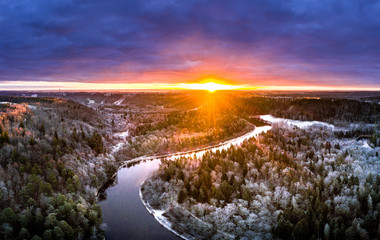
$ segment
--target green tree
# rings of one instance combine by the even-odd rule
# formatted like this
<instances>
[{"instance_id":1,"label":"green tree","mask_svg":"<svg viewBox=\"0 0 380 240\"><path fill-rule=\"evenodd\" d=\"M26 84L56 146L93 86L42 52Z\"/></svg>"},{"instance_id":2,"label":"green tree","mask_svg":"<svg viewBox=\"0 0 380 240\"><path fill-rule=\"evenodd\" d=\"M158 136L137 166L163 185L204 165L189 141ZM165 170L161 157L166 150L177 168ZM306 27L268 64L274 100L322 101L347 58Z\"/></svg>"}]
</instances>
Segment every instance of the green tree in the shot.
<instances>
[{"instance_id":1,"label":"green tree","mask_svg":"<svg viewBox=\"0 0 380 240\"><path fill-rule=\"evenodd\" d=\"M59 222L58 223L58 227L60 227L65 235L67 239L73 239L74 235L74 232L71 226L69 226L69 225L66 221L62 220Z\"/></svg>"},{"instance_id":2,"label":"green tree","mask_svg":"<svg viewBox=\"0 0 380 240\"><path fill-rule=\"evenodd\" d=\"M47 172L47 180L51 185L53 189L56 189L58 184L57 178L55 173L50 169L48 169Z\"/></svg>"},{"instance_id":3,"label":"green tree","mask_svg":"<svg viewBox=\"0 0 380 240\"><path fill-rule=\"evenodd\" d=\"M357 232L355 228L351 226L352 227L350 227L345 231L346 239L351 240L353 240L360 239L360 235Z\"/></svg>"},{"instance_id":4,"label":"green tree","mask_svg":"<svg viewBox=\"0 0 380 240\"><path fill-rule=\"evenodd\" d=\"M1 231L2 235L6 238L4 239L10 239L13 234L13 227L8 223L3 223L1 226Z\"/></svg>"},{"instance_id":5,"label":"green tree","mask_svg":"<svg viewBox=\"0 0 380 240\"><path fill-rule=\"evenodd\" d=\"M40 227L41 229L39 230L42 230L44 224L44 220L45 220L40 209L37 209L36 213L34 214L36 214L34 219L35 221L35 225Z\"/></svg>"},{"instance_id":6,"label":"green tree","mask_svg":"<svg viewBox=\"0 0 380 240\"><path fill-rule=\"evenodd\" d=\"M20 219L20 223L22 227L27 228L29 227L27 226L31 223L32 219L32 214L29 208L25 211L25 213L21 215Z\"/></svg>"},{"instance_id":7,"label":"green tree","mask_svg":"<svg viewBox=\"0 0 380 240\"><path fill-rule=\"evenodd\" d=\"M56 213L51 213L46 217L45 222L45 224L44 224L46 228L52 228L56 225L57 221L56 217Z\"/></svg>"},{"instance_id":8,"label":"green tree","mask_svg":"<svg viewBox=\"0 0 380 240\"><path fill-rule=\"evenodd\" d=\"M33 240L42 240L42 238L36 235L35 235L30 239Z\"/></svg>"},{"instance_id":9,"label":"green tree","mask_svg":"<svg viewBox=\"0 0 380 240\"><path fill-rule=\"evenodd\" d=\"M38 129L42 137L43 136L44 136L46 131L45 130L45 126L43 121L42 123L39 127L39 129Z\"/></svg>"},{"instance_id":10,"label":"green tree","mask_svg":"<svg viewBox=\"0 0 380 240\"><path fill-rule=\"evenodd\" d=\"M78 223L78 215L74 209L71 209L70 211L68 220L71 226L76 226Z\"/></svg>"},{"instance_id":11,"label":"green tree","mask_svg":"<svg viewBox=\"0 0 380 240\"><path fill-rule=\"evenodd\" d=\"M1 222L6 222L12 225L16 221L16 217L14 212L11 208L7 207L9 208L6 208L2 211L1 216Z\"/></svg>"},{"instance_id":12,"label":"green tree","mask_svg":"<svg viewBox=\"0 0 380 240\"><path fill-rule=\"evenodd\" d=\"M302 240L304 239L308 239L309 235L308 228L308 224L306 220L304 219L302 219L302 220L298 222L294 228L293 233L293 237L296 239Z\"/></svg>"},{"instance_id":13,"label":"green tree","mask_svg":"<svg viewBox=\"0 0 380 240\"><path fill-rule=\"evenodd\" d=\"M59 226L55 226L57 227L54 227L53 233L54 235L54 239L63 240L65 236L64 232L62 230Z\"/></svg>"},{"instance_id":14,"label":"green tree","mask_svg":"<svg viewBox=\"0 0 380 240\"><path fill-rule=\"evenodd\" d=\"M43 239L46 240L52 240L54 239L53 235L53 231L48 229L49 230L45 230L43 234Z\"/></svg>"},{"instance_id":15,"label":"green tree","mask_svg":"<svg viewBox=\"0 0 380 240\"><path fill-rule=\"evenodd\" d=\"M233 192L233 190L232 185L231 187L227 181L223 181L221 184L220 188L222 192L225 197L225 199L228 203L230 200L231 196Z\"/></svg>"},{"instance_id":16,"label":"green tree","mask_svg":"<svg viewBox=\"0 0 380 240\"><path fill-rule=\"evenodd\" d=\"M64 195L60 194L58 194L56 198L57 205L60 206L64 205L64 204L67 200L67 199Z\"/></svg>"},{"instance_id":17,"label":"green tree","mask_svg":"<svg viewBox=\"0 0 380 240\"><path fill-rule=\"evenodd\" d=\"M178 203L181 204L183 203L186 198L186 191L185 189L181 189L179 192L177 199Z\"/></svg>"},{"instance_id":18,"label":"green tree","mask_svg":"<svg viewBox=\"0 0 380 240\"><path fill-rule=\"evenodd\" d=\"M217 188L215 192L215 194L214 198L220 201L221 200L225 200L225 197L221 189L219 188Z\"/></svg>"},{"instance_id":19,"label":"green tree","mask_svg":"<svg viewBox=\"0 0 380 240\"><path fill-rule=\"evenodd\" d=\"M25 228L24 227L22 228L21 229L19 233L18 236L20 239L29 239L30 237L29 231Z\"/></svg>"},{"instance_id":20,"label":"green tree","mask_svg":"<svg viewBox=\"0 0 380 240\"><path fill-rule=\"evenodd\" d=\"M247 188L246 187L242 187L241 191L241 195L242 199L243 199L249 202L251 199L251 194Z\"/></svg>"},{"instance_id":21,"label":"green tree","mask_svg":"<svg viewBox=\"0 0 380 240\"><path fill-rule=\"evenodd\" d=\"M292 239L292 233L294 226L294 225L283 217L281 216L279 221L278 222L276 228L275 226L275 231L274 231L276 235L286 240L288 239Z\"/></svg>"},{"instance_id":22,"label":"green tree","mask_svg":"<svg viewBox=\"0 0 380 240\"><path fill-rule=\"evenodd\" d=\"M103 141L101 135L96 131L95 130L92 136L89 140L89 146L98 154L103 152Z\"/></svg>"},{"instance_id":23,"label":"green tree","mask_svg":"<svg viewBox=\"0 0 380 240\"><path fill-rule=\"evenodd\" d=\"M208 190L205 184L202 184L200 192L201 198L201 202L209 202L209 197Z\"/></svg>"},{"instance_id":24,"label":"green tree","mask_svg":"<svg viewBox=\"0 0 380 240\"><path fill-rule=\"evenodd\" d=\"M73 186L76 192L77 191L81 189L81 183L78 176L76 175L74 175L72 179L73 181Z\"/></svg>"}]
</instances>

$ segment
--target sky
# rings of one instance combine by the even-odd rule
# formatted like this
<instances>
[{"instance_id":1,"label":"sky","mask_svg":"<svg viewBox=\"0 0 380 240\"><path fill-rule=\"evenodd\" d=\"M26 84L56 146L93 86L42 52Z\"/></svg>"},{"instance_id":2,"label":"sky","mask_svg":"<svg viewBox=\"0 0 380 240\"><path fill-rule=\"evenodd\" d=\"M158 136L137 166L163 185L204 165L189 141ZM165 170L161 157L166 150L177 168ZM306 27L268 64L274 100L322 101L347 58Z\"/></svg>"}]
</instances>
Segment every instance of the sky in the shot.
<instances>
[{"instance_id":1,"label":"sky","mask_svg":"<svg viewBox=\"0 0 380 240\"><path fill-rule=\"evenodd\" d=\"M49 0L0 0L0 89L38 89L69 88L94 89L111 88L163 88L182 83L191 83L214 80L245 87L311 89L380 89L380 2L371 0L295 0L291 1L265 0L154 0L138 1L116 0L67 0L63 1Z\"/></svg>"}]
</instances>

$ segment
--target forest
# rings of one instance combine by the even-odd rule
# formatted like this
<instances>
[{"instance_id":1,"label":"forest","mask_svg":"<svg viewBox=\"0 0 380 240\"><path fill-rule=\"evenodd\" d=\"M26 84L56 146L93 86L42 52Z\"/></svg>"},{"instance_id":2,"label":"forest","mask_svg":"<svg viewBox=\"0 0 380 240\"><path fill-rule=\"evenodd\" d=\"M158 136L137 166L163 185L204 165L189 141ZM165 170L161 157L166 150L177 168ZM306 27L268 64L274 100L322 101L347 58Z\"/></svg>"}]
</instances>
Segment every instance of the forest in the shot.
<instances>
[{"instance_id":1,"label":"forest","mask_svg":"<svg viewBox=\"0 0 380 240\"><path fill-rule=\"evenodd\" d=\"M153 208L166 210L166 215L173 224L173 229L188 236L205 239L232 239L250 239L256 237L268 240L277 237L284 239L372 239L380 237L380 199L379 150L364 146L362 141L356 141L348 138L338 139L333 132L320 128L303 129L275 124L273 129L257 139L251 139L239 147L232 147L226 151L209 152L201 158L181 158L174 161L163 161L158 172L142 186L143 197Z\"/></svg>"},{"instance_id":2,"label":"forest","mask_svg":"<svg viewBox=\"0 0 380 240\"><path fill-rule=\"evenodd\" d=\"M130 136L127 140L129 142L115 155L119 162L145 155L164 154L192 149L212 145L224 140L236 137L254 129L254 124L258 121L244 117L238 116L231 111L224 111L224 108L218 108L219 104L214 104L215 100L205 99L202 105L196 108L186 109L194 98L188 99L186 95L173 102L170 101L165 107L169 107L170 111L163 110L159 111L150 111L144 112L145 108L140 108L139 112L133 111L128 113L128 117ZM155 101L152 101L150 106L154 106L154 104L160 104L162 98L159 94L159 98ZM152 99L150 95L147 96Z\"/></svg>"},{"instance_id":3,"label":"forest","mask_svg":"<svg viewBox=\"0 0 380 240\"><path fill-rule=\"evenodd\" d=\"M2 97L1 101L12 101L0 104L0 177L0 239L80 239L101 238L102 234L100 227L102 220L101 208L96 203L95 193L97 186L107 179L102 169L106 164L97 157L105 151L103 143L102 121L94 110L72 101L54 98L22 98Z\"/></svg>"},{"instance_id":4,"label":"forest","mask_svg":"<svg viewBox=\"0 0 380 240\"><path fill-rule=\"evenodd\" d=\"M380 105L376 102L368 102L354 99L340 98L292 98L288 97L280 98L254 96L250 97L245 97L241 98L234 103L239 110L239 112L249 115L271 114L277 117L281 117L291 119L311 121L321 121L331 123L355 123L359 122L366 123L378 123L380 118Z\"/></svg>"},{"instance_id":5,"label":"forest","mask_svg":"<svg viewBox=\"0 0 380 240\"><path fill-rule=\"evenodd\" d=\"M336 98L313 99L296 97L282 98L244 94L233 94L145 93L118 94L114 93L47 93L41 97L0 96L0 239L101 239L105 236L101 209L97 203L99 190L112 180L120 165L136 157L165 154L195 149L214 145L226 140L238 137L257 127L269 124L258 117L262 114L271 114L277 117L328 122L335 125L334 131L322 127L302 129L275 123L272 130L256 139L249 140L241 146L218 152L209 152L201 158L182 158L175 161L163 160L159 171L142 186L143 197L153 208L166 209L165 215L174 223L172 227L180 232L201 238L229 239L233 238L250 239L258 236L266 240L275 237L286 239L360 239L373 239L379 236L379 149L378 123L380 108L375 103L350 99Z\"/></svg>"},{"instance_id":6,"label":"forest","mask_svg":"<svg viewBox=\"0 0 380 240\"><path fill-rule=\"evenodd\" d=\"M85 104L80 99L87 99L82 95L72 95L71 100L53 96L45 97L0 96L0 117L0 238L5 239L103 239L102 212L97 203L97 195L99 190L117 170L118 165L129 159L144 155L173 152L206 145L244 133L253 127L250 122L226 114L216 113L215 121L209 122L210 115L205 116L201 110L186 108L192 106L191 101L176 103L178 96L149 94L126 96L124 101L140 100L132 107L124 105L120 106L109 103L108 107ZM123 142L123 148L113 153L112 146L121 141ZM116 135L124 129L128 129L128 135L121 139ZM166 104L164 109L158 108L159 104ZM121 95L114 99L124 99ZM109 98L103 95L104 100Z\"/></svg>"}]
</instances>

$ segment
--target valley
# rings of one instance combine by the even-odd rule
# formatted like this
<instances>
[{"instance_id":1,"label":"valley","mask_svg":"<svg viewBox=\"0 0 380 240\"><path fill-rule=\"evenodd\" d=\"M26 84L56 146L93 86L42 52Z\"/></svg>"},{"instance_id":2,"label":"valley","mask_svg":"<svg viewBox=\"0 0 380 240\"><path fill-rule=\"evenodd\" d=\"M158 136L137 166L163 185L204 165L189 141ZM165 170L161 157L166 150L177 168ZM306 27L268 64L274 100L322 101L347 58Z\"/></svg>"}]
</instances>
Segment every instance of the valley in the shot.
<instances>
[{"instance_id":1,"label":"valley","mask_svg":"<svg viewBox=\"0 0 380 240\"><path fill-rule=\"evenodd\" d=\"M61 93L41 92L35 97L34 93L0 95L1 105L1 209L2 233L3 238L66 239L119 239L126 235L130 238L163 239L176 237L171 231L186 239L211 238L218 239L285 238L320 238L338 239L342 235L372 239L377 233L377 208L379 200L379 144L377 119L380 109L376 96L367 97L343 98L337 95L310 98L289 93L285 99L282 93L229 93L180 92L166 93L99 93L73 92ZM146 225L137 224L140 218ZM350 218L347 212L356 212ZM336 110L345 109L344 115Z\"/></svg>"}]
</instances>

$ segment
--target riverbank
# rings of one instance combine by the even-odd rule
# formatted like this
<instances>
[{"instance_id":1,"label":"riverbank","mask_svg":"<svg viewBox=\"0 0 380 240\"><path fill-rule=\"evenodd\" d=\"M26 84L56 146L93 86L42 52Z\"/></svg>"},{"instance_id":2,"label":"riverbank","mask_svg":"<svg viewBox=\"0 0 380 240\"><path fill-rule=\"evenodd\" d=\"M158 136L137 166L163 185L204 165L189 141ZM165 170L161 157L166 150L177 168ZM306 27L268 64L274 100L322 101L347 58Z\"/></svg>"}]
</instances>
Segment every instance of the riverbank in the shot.
<instances>
[{"instance_id":1,"label":"riverbank","mask_svg":"<svg viewBox=\"0 0 380 240\"><path fill-rule=\"evenodd\" d=\"M163 226L170 231L184 239L201 239L212 236L218 239L234 239L235 236L216 229L211 225L203 221L179 206L175 206L176 202L165 210L159 209L154 209L144 195L144 191L143 189L148 179L146 179L141 185L139 193L142 202L150 214L152 214L157 221ZM253 137L257 137L258 135L271 129L271 126L264 126L262 127L258 127L254 130L240 137L225 142L212 147L201 149L197 151L190 151L173 154L166 157L172 160L181 157L186 157L195 156L199 158L208 151L216 152L218 150L228 149L232 146L236 146ZM188 233L189 228L185 227L190 223L201 227L196 228L201 230L197 232ZM177 222L175 218L186 219L186 221ZM180 213L180 217L176 216Z\"/></svg>"},{"instance_id":2,"label":"riverbank","mask_svg":"<svg viewBox=\"0 0 380 240\"><path fill-rule=\"evenodd\" d=\"M172 224L169 219L165 216L164 215L165 211L161 210L157 210L150 206L150 204L146 201L145 200L143 196L141 187L145 184L145 180L140 186L139 195L144 206L148 211L151 215L153 215L156 220L165 228L169 231L173 233L179 237L186 240L191 240L196 239L190 236L186 235L185 234L185 233L182 234L176 231L172 228Z\"/></svg>"},{"instance_id":3,"label":"riverbank","mask_svg":"<svg viewBox=\"0 0 380 240\"><path fill-rule=\"evenodd\" d=\"M266 131L271 127L269 126L263 126L261 127L255 127L251 130L247 132L242 132L238 133L232 137L227 138L217 144L211 145L203 146L190 150L183 151L179 152L168 153L162 154L156 154L149 156L142 156L121 162L120 163L116 162L119 166L116 169L115 173L110 177L108 179L98 190L96 194L97 197L102 194L108 187L112 185L117 176L118 171L121 169L142 161L150 161L156 159L170 158L173 159L182 156L187 157L194 154L198 154L203 155L207 151L211 149L221 147L225 145L224 149L228 149L231 145L239 144L245 140L250 138L255 135L263 129ZM112 148L111 155L116 153L121 148L124 143L123 142L119 142ZM114 149L117 148L117 150Z\"/></svg>"},{"instance_id":4,"label":"riverbank","mask_svg":"<svg viewBox=\"0 0 380 240\"><path fill-rule=\"evenodd\" d=\"M165 210L160 210L154 209L144 197L143 192L143 187L148 179L147 179L141 184L139 193L141 200L143 204L150 214L165 228L176 235L186 240L207 239L212 236L213 239L224 240L231 240L235 239L235 236L218 230L214 228L211 224L204 221L195 216L184 208L180 206L177 202L173 202L174 205ZM193 225L202 226L201 228L206 231L200 232L192 232L191 234L187 233L189 232L188 225ZM185 217L186 221L180 221L184 219L178 219L178 212L180 212L181 217Z\"/></svg>"},{"instance_id":5,"label":"riverbank","mask_svg":"<svg viewBox=\"0 0 380 240\"><path fill-rule=\"evenodd\" d=\"M357 204L354 216L349 215L346 204L344 200L349 199L353 202L370 202L369 209L373 211L373 197L366 194L379 184L379 158L378 149L369 147L368 142L347 138L337 138L334 126L323 122L313 121L300 121L278 118L265 114L264 119L273 124L273 130L256 141L247 141L238 148L233 148L221 153L217 152L208 154L202 158L181 158L174 161L162 161L159 170L148 180L143 183L141 189L142 200L149 210L161 224L173 231L177 232L189 239L222 239L218 234L227 232L232 239L271 239L278 237L310 236L304 238L316 238L317 233L301 225L305 222L315 229L319 226L332 226L338 231L332 222L345 218L349 223L344 225L344 229L352 230L352 224L359 219L365 223L357 228L363 232L376 233L376 229L368 227L369 221L368 215ZM327 221L309 221L307 210L314 216L321 215L320 209L331 208L331 202L335 205L331 214L326 212L324 216ZM364 186L365 190L357 193L357 186ZM321 195L316 191L322 188L324 189ZM340 192L340 186L348 190ZM323 201L312 201L320 197ZM337 183L343 180L342 186Z\"/></svg>"}]
</instances>

